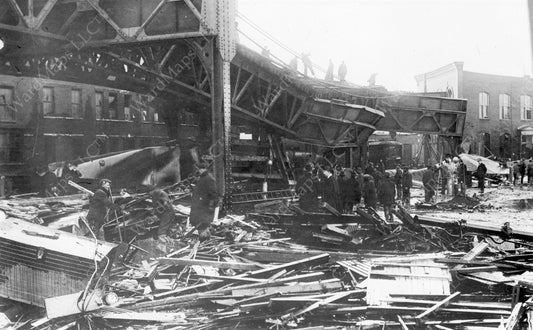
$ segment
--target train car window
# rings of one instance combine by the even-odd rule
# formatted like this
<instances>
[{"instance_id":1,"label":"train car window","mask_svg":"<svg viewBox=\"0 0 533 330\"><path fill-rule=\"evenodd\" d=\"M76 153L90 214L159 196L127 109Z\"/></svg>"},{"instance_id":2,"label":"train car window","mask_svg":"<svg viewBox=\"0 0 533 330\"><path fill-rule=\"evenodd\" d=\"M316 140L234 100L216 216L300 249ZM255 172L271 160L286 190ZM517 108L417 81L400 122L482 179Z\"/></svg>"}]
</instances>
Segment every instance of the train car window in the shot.
<instances>
[{"instance_id":1,"label":"train car window","mask_svg":"<svg viewBox=\"0 0 533 330\"><path fill-rule=\"evenodd\" d=\"M101 92L96 92L95 95L95 105L96 115L96 119L102 119L103 117L103 93Z\"/></svg>"},{"instance_id":2,"label":"train car window","mask_svg":"<svg viewBox=\"0 0 533 330\"><path fill-rule=\"evenodd\" d=\"M71 116L75 118L82 118L82 105L81 94L81 90L77 89L72 89L71 92Z\"/></svg>"},{"instance_id":3,"label":"train car window","mask_svg":"<svg viewBox=\"0 0 533 330\"><path fill-rule=\"evenodd\" d=\"M117 93L109 93L108 96L108 107L109 119L116 119L118 118L117 113L118 115L118 98Z\"/></svg>"},{"instance_id":4,"label":"train car window","mask_svg":"<svg viewBox=\"0 0 533 330\"><path fill-rule=\"evenodd\" d=\"M0 87L0 121L15 121L15 109L12 104L13 94L13 88L5 87Z\"/></svg>"},{"instance_id":5,"label":"train car window","mask_svg":"<svg viewBox=\"0 0 533 330\"><path fill-rule=\"evenodd\" d=\"M54 89L50 87L45 87L42 89L43 93L42 92L43 113L45 115L50 115L55 113L55 104Z\"/></svg>"}]
</instances>

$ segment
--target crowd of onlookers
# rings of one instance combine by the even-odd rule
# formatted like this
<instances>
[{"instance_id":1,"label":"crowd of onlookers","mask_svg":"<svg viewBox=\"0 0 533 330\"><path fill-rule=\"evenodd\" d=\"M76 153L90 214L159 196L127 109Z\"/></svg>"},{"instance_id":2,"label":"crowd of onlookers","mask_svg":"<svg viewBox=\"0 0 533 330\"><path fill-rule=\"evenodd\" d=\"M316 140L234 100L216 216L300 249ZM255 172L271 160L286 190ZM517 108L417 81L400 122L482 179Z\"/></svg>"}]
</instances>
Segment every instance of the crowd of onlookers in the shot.
<instances>
[{"instance_id":1,"label":"crowd of onlookers","mask_svg":"<svg viewBox=\"0 0 533 330\"><path fill-rule=\"evenodd\" d=\"M522 159L514 161L507 165L509 168L509 181L512 180L512 184L515 185L519 182L522 187L524 184L524 179L528 178L527 179L527 186L533 186L533 160L530 159L526 165L526 160Z\"/></svg>"},{"instance_id":2,"label":"crowd of onlookers","mask_svg":"<svg viewBox=\"0 0 533 330\"><path fill-rule=\"evenodd\" d=\"M303 173L297 178L296 191L300 198L299 206L305 211L316 212L326 203L341 213L351 213L358 207L363 205L375 209L379 203L383 208L386 221L392 219L391 207L395 204L410 208L411 190L413 183L413 174L408 166L397 166L395 170L385 170L382 163L375 165L369 162L364 171L360 166L354 169L350 168L323 166L310 162L303 167ZM446 155L441 163L434 165L428 165L422 174L422 182L424 190L424 199L426 203L434 203L440 185L440 196L465 196L467 187L472 187L472 175L478 179L478 187L481 193L484 192L487 167L480 161L476 170L472 172L468 171L466 166L460 158Z\"/></svg>"},{"instance_id":3,"label":"crowd of onlookers","mask_svg":"<svg viewBox=\"0 0 533 330\"><path fill-rule=\"evenodd\" d=\"M304 211L315 212L325 203L342 213L352 213L356 207L362 205L376 209L378 203L383 206L386 219L392 219L391 208L394 203L401 203L407 206L410 204L410 190L412 186L412 175L407 166L397 168L394 174L384 170L383 166L375 166L371 163L363 170L360 166L354 169L350 168L323 166L308 162L303 169L303 174L297 179L296 191L300 197L299 205Z\"/></svg>"}]
</instances>

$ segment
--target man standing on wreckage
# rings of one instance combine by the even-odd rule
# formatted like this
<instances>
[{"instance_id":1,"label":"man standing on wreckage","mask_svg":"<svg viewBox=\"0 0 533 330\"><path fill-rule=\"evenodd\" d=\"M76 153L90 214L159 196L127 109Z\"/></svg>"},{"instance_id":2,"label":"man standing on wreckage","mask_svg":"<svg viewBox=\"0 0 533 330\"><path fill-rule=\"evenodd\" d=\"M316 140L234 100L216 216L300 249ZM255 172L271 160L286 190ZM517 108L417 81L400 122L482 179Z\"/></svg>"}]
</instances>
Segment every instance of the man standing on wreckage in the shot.
<instances>
[{"instance_id":1,"label":"man standing on wreckage","mask_svg":"<svg viewBox=\"0 0 533 330\"><path fill-rule=\"evenodd\" d=\"M106 222L106 218L108 215L110 209L115 210L120 210L119 206L113 203L111 192L111 181L108 179L102 179L99 183L99 187L90 199L89 210L86 217L87 223L95 236L99 239L104 239L103 234L102 227ZM84 236L92 236L89 232Z\"/></svg>"},{"instance_id":2,"label":"man standing on wreckage","mask_svg":"<svg viewBox=\"0 0 533 330\"><path fill-rule=\"evenodd\" d=\"M200 177L196 184L192 194L192 202L190 215L189 219L191 224L198 230L200 240L202 241L208 239L210 235L209 227L214 219L215 210L219 203L219 198L216 186L216 182L212 175L209 173L207 164L201 162L198 166Z\"/></svg>"}]
</instances>

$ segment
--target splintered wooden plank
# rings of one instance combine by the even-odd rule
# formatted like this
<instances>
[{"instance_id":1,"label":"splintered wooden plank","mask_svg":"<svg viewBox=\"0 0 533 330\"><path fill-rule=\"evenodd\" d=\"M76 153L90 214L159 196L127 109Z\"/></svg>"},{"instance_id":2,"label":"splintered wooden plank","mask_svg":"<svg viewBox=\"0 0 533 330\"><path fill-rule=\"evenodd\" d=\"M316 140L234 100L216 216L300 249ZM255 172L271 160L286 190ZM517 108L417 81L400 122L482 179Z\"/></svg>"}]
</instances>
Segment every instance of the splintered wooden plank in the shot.
<instances>
[{"instance_id":1,"label":"splintered wooden plank","mask_svg":"<svg viewBox=\"0 0 533 330\"><path fill-rule=\"evenodd\" d=\"M268 281L264 279L259 279L243 277L228 276L224 276L205 274L197 274L198 277L213 279L222 280L232 282L237 282L258 283L265 283Z\"/></svg>"},{"instance_id":2,"label":"splintered wooden plank","mask_svg":"<svg viewBox=\"0 0 533 330\"><path fill-rule=\"evenodd\" d=\"M450 302L448 306L453 307L476 308L483 309L510 309L511 307L509 303L491 302L478 302L478 303L459 301L461 302ZM384 300L384 301L395 304L410 305L433 305L439 301L431 300L404 299L400 298L393 298ZM441 300L447 297L440 297Z\"/></svg>"},{"instance_id":3,"label":"splintered wooden plank","mask_svg":"<svg viewBox=\"0 0 533 330\"><path fill-rule=\"evenodd\" d=\"M369 277L371 268L371 263L369 262L347 261L337 261L337 265L338 264L359 275L366 278Z\"/></svg>"},{"instance_id":4,"label":"splintered wooden plank","mask_svg":"<svg viewBox=\"0 0 533 330\"><path fill-rule=\"evenodd\" d=\"M102 318L112 320L130 320L145 321L165 323L186 323L185 315L182 313L151 312L131 312L105 312L102 314Z\"/></svg>"},{"instance_id":5,"label":"splintered wooden plank","mask_svg":"<svg viewBox=\"0 0 533 330\"><path fill-rule=\"evenodd\" d=\"M244 270L249 270L253 271L259 268L257 265L251 264L232 262L223 262L194 259L170 258L163 258L165 257L156 259L162 264L165 264L187 266L191 266L195 265L202 266L208 266L216 268Z\"/></svg>"},{"instance_id":6,"label":"splintered wooden plank","mask_svg":"<svg viewBox=\"0 0 533 330\"><path fill-rule=\"evenodd\" d=\"M456 308L451 308L445 307L440 309L442 312L453 313L469 314L490 315L499 315L508 316L512 313L507 310L486 310L478 309ZM380 313L384 313L413 312L423 312L427 309L424 308L416 307L390 306L367 306L368 311L376 311ZM426 326L427 325L432 323L426 322Z\"/></svg>"},{"instance_id":7,"label":"splintered wooden plank","mask_svg":"<svg viewBox=\"0 0 533 330\"><path fill-rule=\"evenodd\" d=\"M241 297L261 295L276 293L286 294L291 293L296 293L338 290L342 288L342 283L337 279L326 280L326 281L306 283L298 283L293 285L287 286L279 286L262 288L248 289L240 289L232 290L232 296L237 297Z\"/></svg>"},{"instance_id":8,"label":"splintered wooden plank","mask_svg":"<svg viewBox=\"0 0 533 330\"><path fill-rule=\"evenodd\" d=\"M259 270L255 270L248 274L244 274L240 277L255 277L268 276L268 274L274 273L284 269L288 271L288 270L292 270L301 267L306 267L315 264L326 264L329 260L329 254L324 253L319 255L318 255L296 261L283 264Z\"/></svg>"},{"instance_id":9,"label":"splintered wooden plank","mask_svg":"<svg viewBox=\"0 0 533 330\"><path fill-rule=\"evenodd\" d=\"M490 246L487 242L483 241L475 246L460 260L464 261L469 262L473 260L482 253ZM456 266L452 269L456 270L459 269L463 267L461 264Z\"/></svg>"},{"instance_id":10,"label":"splintered wooden plank","mask_svg":"<svg viewBox=\"0 0 533 330\"><path fill-rule=\"evenodd\" d=\"M434 305L433 306L422 313L417 315L415 319L421 319L431 314L436 311L447 303L461 294L461 292L457 291L459 292L456 292L444 299Z\"/></svg>"},{"instance_id":11,"label":"splintered wooden plank","mask_svg":"<svg viewBox=\"0 0 533 330\"><path fill-rule=\"evenodd\" d=\"M398 320L402 328L402 330L409 330L409 329L404 321L400 315L397 315Z\"/></svg>"},{"instance_id":12,"label":"splintered wooden plank","mask_svg":"<svg viewBox=\"0 0 533 330\"><path fill-rule=\"evenodd\" d=\"M348 296L354 293L359 293L363 290L354 290L348 291L340 292L329 297L313 303L309 306L292 313L287 314L282 316L281 319L285 319L294 318L305 313L312 311L324 305L327 305L335 301L339 300Z\"/></svg>"},{"instance_id":13,"label":"splintered wooden plank","mask_svg":"<svg viewBox=\"0 0 533 330\"><path fill-rule=\"evenodd\" d=\"M515 305L511 313L511 314L507 320L505 330L512 330L515 328L519 321L524 310L524 304L520 303Z\"/></svg>"},{"instance_id":14,"label":"splintered wooden plank","mask_svg":"<svg viewBox=\"0 0 533 330\"><path fill-rule=\"evenodd\" d=\"M245 284L228 288L227 287L228 292L232 290L241 289L255 289L259 288L279 286L291 282L297 282L305 280L309 281L313 280L314 281L318 280L324 277L325 274L322 272L313 272L315 273L310 273L283 278L275 280L270 280L263 283L257 283Z\"/></svg>"}]
</instances>

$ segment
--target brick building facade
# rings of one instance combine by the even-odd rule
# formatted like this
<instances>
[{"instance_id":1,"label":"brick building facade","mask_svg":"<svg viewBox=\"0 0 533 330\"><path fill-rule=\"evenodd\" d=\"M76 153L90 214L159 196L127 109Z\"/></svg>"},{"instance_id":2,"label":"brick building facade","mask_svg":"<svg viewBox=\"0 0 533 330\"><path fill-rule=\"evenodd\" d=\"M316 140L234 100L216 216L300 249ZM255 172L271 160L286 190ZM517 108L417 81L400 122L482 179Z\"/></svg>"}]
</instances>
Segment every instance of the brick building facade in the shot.
<instances>
[{"instance_id":1,"label":"brick building facade","mask_svg":"<svg viewBox=\"0 0 533 330\"><path fill-rule=\"evenodd\" d=\"M447 92L448 96L458 98L468 99L467 114L462 146L465 152L501 158L508 158L517 159L521 157L528 158L533 156L532 140L533 136L533 119L532 114L533 80L528 77L515 77L463 71L463 62L455 62L432 71L415 76L418 92Z\"/></svg>"},{"instance_id":2,"label":"brick building facade","mask_svg":"<svg viewBox=\"0 0 533 330\"><path fill-rule=\"evenodd\" d=\"M32 166L59 161L73 160L118 151L160 145L169 139L169 132L163 118L164 114L158 106L147 102L146 96L127 91L84 84L66 82L30 77L0 75L0 175L17 176L24 175Z\"/></svg>"}]
</instances>

